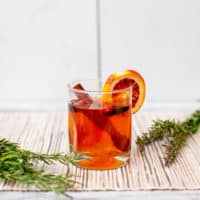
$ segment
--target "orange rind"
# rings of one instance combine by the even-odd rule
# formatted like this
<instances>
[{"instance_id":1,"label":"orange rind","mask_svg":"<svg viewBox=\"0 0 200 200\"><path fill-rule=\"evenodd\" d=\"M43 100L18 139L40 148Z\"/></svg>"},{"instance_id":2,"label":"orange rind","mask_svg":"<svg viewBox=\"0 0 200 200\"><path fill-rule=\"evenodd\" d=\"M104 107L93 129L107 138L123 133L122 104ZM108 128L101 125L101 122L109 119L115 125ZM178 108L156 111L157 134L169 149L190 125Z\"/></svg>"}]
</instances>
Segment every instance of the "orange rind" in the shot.
<instances>
[{"instance_id":1,"label":"orange rind","mask_svg":"<svg viewBox=\"0 0 200 200\"><path fill-rule=\"evenodd\" d=\"M122 92L112 93L112 91L119 91L131 87L132 91L132 113L136 113L141 107L143 104L145 97L146 89L145 82L141 74L134 70L128 69L120 73L115 73L110 75L105 82L105 83L102 90L103 90L104 94L103 95L103 102L106 104L112 104L117 102L121 102L121 104L125 104L128 103L129 97L128 92Z\"/></svg>"}]
</instances>

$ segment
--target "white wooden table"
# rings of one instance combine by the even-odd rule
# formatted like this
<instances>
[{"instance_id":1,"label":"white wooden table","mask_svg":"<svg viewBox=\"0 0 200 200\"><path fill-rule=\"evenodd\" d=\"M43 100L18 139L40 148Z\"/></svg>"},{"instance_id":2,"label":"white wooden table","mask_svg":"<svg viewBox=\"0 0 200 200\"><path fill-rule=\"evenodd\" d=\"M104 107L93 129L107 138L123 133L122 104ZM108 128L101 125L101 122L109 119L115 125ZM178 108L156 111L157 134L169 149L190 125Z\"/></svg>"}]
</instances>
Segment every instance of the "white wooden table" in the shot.
<instances>
[{"instance_id":1,"label":"white wooden table","mask_svg":"<svg viewBox=\"0 0 200 200\"><path fill-rule=\"evenodd\" d=\"M71 192L67 193L72 197L58 196L55 194L51 193L37 192L0 192L0 199L3 200L65 200L69 199L86 200L105 200L109 199L122 200L139 200L137 199L144 200L170 200L196 200L200 199L200 191L139 191L135 192Z\"/></svg>"}]
</instances>

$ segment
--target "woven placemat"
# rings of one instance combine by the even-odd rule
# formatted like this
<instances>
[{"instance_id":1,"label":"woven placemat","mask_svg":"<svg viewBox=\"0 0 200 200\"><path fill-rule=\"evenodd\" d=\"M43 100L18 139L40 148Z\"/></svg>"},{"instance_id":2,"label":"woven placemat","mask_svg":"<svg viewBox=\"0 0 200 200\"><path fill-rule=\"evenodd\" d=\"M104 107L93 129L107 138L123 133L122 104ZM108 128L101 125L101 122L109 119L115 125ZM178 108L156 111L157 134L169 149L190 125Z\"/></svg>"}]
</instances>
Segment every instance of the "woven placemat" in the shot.
<instances>
[{"instance_id":1,"label":"woven placemat","mask_svg":"<svg viewBox=\"0 0 200 200\"><path fill-rule=\"evenodd\" d=\"M132 157L130 164L126 166L113 170L96 171L77 168L71 164L68 170L72 173L76 175L76 183L71 190L76 191L87 191L93 190L97 191L108 190L112 190L116 191L123 190L127 191L136 190L155 190L153 189L166 190L170 189L177 190L196 190L200 189L200 134L198 133L188 139L187 144L179 156L176 163L169 167L165 167L163 159L164 155L164 149L161 142L157 142L145 148L145 152L142 156L135 146L135 141L133 141ZM53 113L49 112L28 113L23 112L0 112L0 136L19 143L23 148L38 152L49 153L60 152L67 152L69 148L68 145L67 116L64 112ZM140 113L134 116L133 117L133 140L137 137L134 135L138 135L145 131L150 127L152 120L161 119L172 119L181 120L188 116L189 113L153 113L147 112L149 113ZM17 184L12 185L0 182L0 191L37 191L37 188L27 188ZM65 173L67 169L61 165L55 165L57 166L49 167L45 166L50 172L57 173Z\"/></svg>"}]
</instances>

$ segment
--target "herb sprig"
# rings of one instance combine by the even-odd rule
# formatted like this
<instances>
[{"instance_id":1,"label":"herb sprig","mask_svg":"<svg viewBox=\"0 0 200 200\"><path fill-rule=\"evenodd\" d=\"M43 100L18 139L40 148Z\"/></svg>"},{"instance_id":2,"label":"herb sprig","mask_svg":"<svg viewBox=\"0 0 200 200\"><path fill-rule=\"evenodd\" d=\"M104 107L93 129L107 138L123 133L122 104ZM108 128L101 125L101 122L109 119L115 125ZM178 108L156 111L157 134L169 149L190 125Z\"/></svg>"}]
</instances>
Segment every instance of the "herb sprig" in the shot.
<instances>
[{"instance_id":1,"label":"herb sprig","mask_svg":"<svg viewBox=\"0 0 200 200\"><path fill-rule=\"evenodd\" d=\"M75 181L73 179L73 175L68 172L64 175L58 175L45 172L43 169L37 169L34 165L34 161L37 162L42 161L49 165L58 162L63 164L67 167L68 163L74 163L77 158L78 160L78 155L67 155L63 153L49 154L44 154L36 153L26 150L21 149L18 144L9 141L5 139L0 139L0 179L9 183L19 183L26 186L34 186L40 189L55 192L59 194L63 194Z\"/></svg>"},{"instance_id":2,"label":"herb sprig","mask_svg":"<svg viewBox=\"0 0 200 200\"><path fill-rule=\"evenodd\" d=\"M139 147L141 151L143 151L145 146L154 142L158 140L163 140L161 139L167 138L168 140L167 144L162 145L166 147L165 152L166 156L165 157L165 164L168 166L173 163L176 159L182 148L186 143L187 138L191 135L197 133L198 129L200 125L200 110L195 111L192 115L182 122L175 122L175 120L160 120L154 121L152 125L147 133L143 133L142 136L138 137L136 142Z\"/></svg>"}]
</instances>

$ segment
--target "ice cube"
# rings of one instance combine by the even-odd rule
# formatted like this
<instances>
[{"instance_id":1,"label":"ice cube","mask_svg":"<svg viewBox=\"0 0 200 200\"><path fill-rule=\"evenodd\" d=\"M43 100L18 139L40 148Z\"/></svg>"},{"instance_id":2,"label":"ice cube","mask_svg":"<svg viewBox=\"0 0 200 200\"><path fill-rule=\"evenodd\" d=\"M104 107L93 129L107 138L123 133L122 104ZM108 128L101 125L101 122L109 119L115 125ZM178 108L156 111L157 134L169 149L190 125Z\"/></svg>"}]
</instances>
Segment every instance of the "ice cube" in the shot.
<instances>
[{"instance_id":1,"label":"ice cube","mask_svg":"<svg viewBox=\"0 0 200 200\"><path fill-rule=\"evenodd\" d=\"M85 99L75 99L71 101L71 105L76 108L86 109L90 107L91 103L91 100Z\"/></svg>"},{"instance_id":2,"label":"ice cube","mask_svg":"<svg viewBox=\"0 0 200 200\"><path fill-rule=\"evenodd\" d=\"M93 97L92 99L91 97L91 102L90 109L100 109L102 107L101 98L97 97Z\"/></svg>"}]
</instances>

